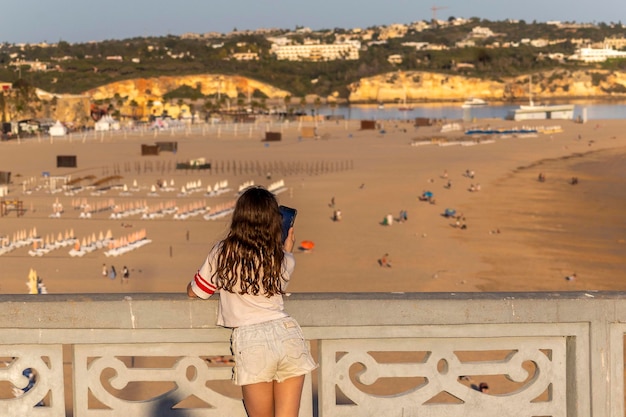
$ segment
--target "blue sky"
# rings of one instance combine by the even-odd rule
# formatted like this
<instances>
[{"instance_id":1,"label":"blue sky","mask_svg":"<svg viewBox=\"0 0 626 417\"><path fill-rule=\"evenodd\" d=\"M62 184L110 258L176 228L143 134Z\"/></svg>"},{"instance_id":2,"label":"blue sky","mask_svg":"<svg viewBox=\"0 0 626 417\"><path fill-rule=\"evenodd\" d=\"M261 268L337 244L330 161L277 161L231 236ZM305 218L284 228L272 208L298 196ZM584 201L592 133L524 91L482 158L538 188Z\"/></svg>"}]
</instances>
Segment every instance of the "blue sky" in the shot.
<instances>
[{"instance_id":1,"label":"blue sky","mask_svg":"<svg viewBox=\"0 0 626 417\"><path fill-rule=\"evenodd\" d=\"M543 22L551 20L586 22L626 22L626 0L575 1L571 0L440 0L433 1L407 0L316 0L312 1L284 0L184 0L174 1L152 0L110 0L104 1L74 0L3 0L0 4L0 41L13 43L46 41L52 43L62 40L70 42L82 42L145 36L179 35L186 32L228 32L236 28L240 30L275 27L282 28L308 27L317 29L366 27L431 19L433 13L431 9L435 5L442 8L437 11L437 18L444 19L451 17L478 17L491 20L518 19Z\"/></svg>"}]
</instances>

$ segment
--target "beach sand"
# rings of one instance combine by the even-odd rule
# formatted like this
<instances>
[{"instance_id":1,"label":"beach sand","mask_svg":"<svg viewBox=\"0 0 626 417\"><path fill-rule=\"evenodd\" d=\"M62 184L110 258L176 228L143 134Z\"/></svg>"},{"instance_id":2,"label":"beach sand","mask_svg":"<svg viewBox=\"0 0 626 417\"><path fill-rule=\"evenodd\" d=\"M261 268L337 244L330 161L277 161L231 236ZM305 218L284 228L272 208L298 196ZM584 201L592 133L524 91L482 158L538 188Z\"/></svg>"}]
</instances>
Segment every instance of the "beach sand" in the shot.
<instances>
[{"instance_id":1,"label":"beach sand","mask_svg":"<svg viewBox=\"0 0 626 417\"><path fill-rule=\"evenodd\" d=\"M560 120L540 121L523 125L561 126L562 132L540 133L534 137L481 137L482 143L471 146L410 145L415 141L475 139L460 132L441 133L439 127L415 127L407 121L386 121L376 130L360 130L359 121L324 122L318 126L319 139L301 139L297 124L284 129L281 142L261 142L261 134L244 129L237 133L200 132L103 134L94 138L69 137L0 142L0 170L13 173L6 200L21 199L27 212L19 218L14 211L0 218L0 236L12 237L16 232L35 228L41 237L72 231L78 239L110 231L115 239L143 229L151 243L118 257L106 257L102 248L79 258L68 255L70 247L58 249L40 257L29 256L27 246L0 256L0 293L26 293L29 269L35 269L50 293L183 292L212 245L226 234L229 217L207 222L201 215L178 221L170 215L147 221L139 215L110 220L111 210L94 213L91 219L81 219L71 203L81 198L93 205L110 200L119 205L144 201L150 206L170 202L178 207L198 202L212 207L234 201L238 186L246 182L266 186L283 179L287 190L277 195L280 203L297 208L296 241L310 240L316 244L312 252L296 251L297 266L289 292L414 292L626 290L626 227L622 212L626 198L626 134L626 120L593 121L583 124ZM43 184L43 171L53 176L94 177L79 183L84 184L117 175L109 184L131 186L136 181L140 190L124 194L118 187L94 196L89 189L71 196L41 188L25 194L22 182L27 181L29 188ZM231 190L216 197L204 197L204 190L179 197L183 185L201 180L202 188L226 180ZM155 141L177 141L178 152L162 152L157 156L141 156L141 144L153 145ZM175 163L203 157L215 167L210 171L174 170ZM481 120L462 127L520 128L522 123L502 120ZM78 168L56 168L56 155L77 155ZM173 191L157 191L158 196L150 196L150 188L159 180L174 181ZM396 218L406 209L408 221L387 226L379 224L388 213ZM446 208L454 209L468 228L455 227L456 219L441 216ZM101 276L102 265L115 266L119 275L113 280ZM64 211L59 218L50 218L54 202L62 203ZM425 190L434 193L435 205L417 199ZM377 261L388 252L392 268L381 267ZM123 265L131 271L127 285L120 280ZM342 211L342 221L332 221L333 210ZM547 177L545 183L537 180L540 171ZM480 184L480 191L469 192L470 186ZM468 170L475 172L474 179L465 175Z\"/></svg>"},{"instance_id":2,"label":"beach sand","mask_svg":"<svg viewBox=\"0 0 626 417\"><path fill-rule=\"evenodd\" d=\"M81 257L70 257L68 246L39 257L31 257L26 246L0 256L0 294L25 294L29 269L35 269L50 293L100 293L183 292L212 245L227 233L229 216L211 222L198 216L176 221L171 214L145 221L139 214L120 219L110 219L111 210L94 213L91 219L82 219L72 205L78 198L94 205L113 202L119 206L143 201L150 207L171 202L180 207L199 202L212 207L234 201L238 186L249 181L266 186L283 179L287 190L277 195L280 203L297 208L296 241L310 240L316 244L312 252L296 251L297 264L289 292L414 292L626 290L626 225L622 211L626 204L626 121L614 120L578 124L568 121L536 121L535 126L561 126L563 131L529 137L482 137L480 145L449 144L460 137L465 141L474 139L457 132L443 134L438 127L415 127L404 121L383 123L379 130L360 130L358 122L325 122L318 127L319 139L301 139L296 125L284 129L282 142L261 142L261 134L239 133L150 133L104 134L84 141L80 135L58 139L32 139L0 143L0 170L13 173L7 200L22 199L26 212L20 217L13 211L0 218L0 237L36 229L39 236L57 235L72 229L78 239L111 231L115 239L143 229L151 243L118 257L107 257L103 248ZM118 187L94 196L88 188L72 196L42 188L44 171L52 176L93 177L79 182L83 186L114 175L119 177L108 184L140 188L126 194ZM206 197L203 190L179 197L183 185L199 181L205 186L227 181L231 190L216 197ZM141 144L152 145L156 141L177 141L178 152L162 152L157 156L141 156ZM203 157L215 167L207 172L174 170L175 163ZM521 127L520 123L498 120L483 120L462 127ZM78 168L56 168L56 155L77 155ZM505 378L485 377L496 393L511 390ZM385 227L380 224L389 213L396 219L402 210L407 211L408 221ZM157 191L158 197L149 192L158 180L176 183L173 191ZM467 229L456 228L456 219L441 216L447 208L454 209ZM117 267L117 278L112 280L101 275L102 265ZM233 397L239 397L239 389L225 381L221 387ZM62 203L64 211L59 218L51 218L53 203ZM434 193L435 205L418 199L425 190ZM448 146L410 144L433 140L448 140ZM381 267L377 261L387 252L392 267ZM122 266L130 269L129 283L121 283ZM333 210L342 210L342 221L332 221ZM70 387L72 370L67 365L66 382ZM70 397L66 398L68 416L72 414ZM480 185L480 191L469 191L471 186ZM539 173L544 173L546 181L538 181ZM474 178L469 178L466 171L474 171Z\"/></svg>"}]
</instances>

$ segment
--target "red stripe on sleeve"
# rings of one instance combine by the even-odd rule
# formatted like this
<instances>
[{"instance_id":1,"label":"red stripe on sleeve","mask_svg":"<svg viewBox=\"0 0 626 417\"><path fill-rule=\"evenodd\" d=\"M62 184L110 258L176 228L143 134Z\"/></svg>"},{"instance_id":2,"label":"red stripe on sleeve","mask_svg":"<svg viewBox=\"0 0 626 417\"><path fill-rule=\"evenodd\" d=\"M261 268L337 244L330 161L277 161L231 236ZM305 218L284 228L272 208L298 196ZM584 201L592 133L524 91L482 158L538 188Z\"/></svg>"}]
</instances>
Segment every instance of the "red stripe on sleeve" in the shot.
<instances>
[{"instance_id":1,"label":"red stripe on sleeve","mask_svg":"<svg viewBox=\"0 0 626 417\"><path fill-rule=\"evenodd\" d=\"M216 286L212 284L208 281L203 278L198 271L194 276L194 280L199 289L208 294L213 294L216 290Z\"/></svg>"}]
</instances>

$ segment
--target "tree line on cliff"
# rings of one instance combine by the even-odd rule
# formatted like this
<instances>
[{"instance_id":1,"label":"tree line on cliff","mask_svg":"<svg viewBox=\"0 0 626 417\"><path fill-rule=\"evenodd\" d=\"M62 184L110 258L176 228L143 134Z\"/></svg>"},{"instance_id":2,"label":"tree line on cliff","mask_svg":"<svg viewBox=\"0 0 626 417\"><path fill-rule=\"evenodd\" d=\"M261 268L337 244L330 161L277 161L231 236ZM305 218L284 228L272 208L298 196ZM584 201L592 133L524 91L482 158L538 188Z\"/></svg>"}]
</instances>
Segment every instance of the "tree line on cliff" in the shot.
<instances>
[{"instance_id":1,"label":"tree line on cliff","mask_svg":"<svg viewBox=\"0 0 626 417\"><path fill-rule=\"evenodd\" d=\"M578 69L585 65L570 61L560 61L544 58L549 53L558 52L568 55L575 51L576 46L570 39L589 39L596 42L610 36L623 36L623 28L619 25L600 24L566 28L535 22L494 22L473 17L464 25L433 28L419 32L411 31L401 38L389 39L386 43L371 45L361 51L360 58L354 61L342 60L318 62L298 62L278 61L269 53L271 43L263 35L234 33L217 39L189 39L176 36L148 37L75 44L59 41L55 47L0 45L0 81L11 82L21 78L27 84L54 93L77 94L115 81L171 75L185 75L213 73L250 77L291 92L297 98L311 93L324 97L332 94L345 98L349 95L347 86L360 79L394 71L425 71L457 74L492 79L557 68ZM478 40L475 47L454 48L455 43L465 38L472 28L479 25L492 30L500 43L517 42L524 38L568 39L564 42L539 48L522 44L515 48L496 48L488 47L494 40ZM9 65L16 54L26 61L50 62L54 65L47 71L29 71L28 65L23 68ZM307 37L330 43L346 30L335 29L309 33ZM418 51L413 47L403 46L407 42L426 42L447 46L451 49ZM233 52L258 52L259 61L237 61L229 58ZM626 59L595 65L608 69L622 71L626 70ZM400 64L389 64L388 57L393 54L399 54L404 58ZM302 41L304 34L289 35L297 41ZM272 34L276 36L288 34L286 30ZM120 61L107 59L113 56L121 57ZM457 63L469 64L461 67Z\"/></svg>"}]
</instances>

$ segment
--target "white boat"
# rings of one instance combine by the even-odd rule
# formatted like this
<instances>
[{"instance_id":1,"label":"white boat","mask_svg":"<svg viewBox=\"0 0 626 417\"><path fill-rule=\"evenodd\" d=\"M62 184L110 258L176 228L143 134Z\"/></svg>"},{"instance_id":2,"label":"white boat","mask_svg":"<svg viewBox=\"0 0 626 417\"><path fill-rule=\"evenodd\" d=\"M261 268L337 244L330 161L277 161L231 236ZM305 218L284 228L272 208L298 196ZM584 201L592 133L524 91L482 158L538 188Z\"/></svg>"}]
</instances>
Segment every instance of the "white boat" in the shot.
<instances>
[{"instance_id":1,"label":"white boat","mask_svg":"<svg viewBox=\"0 0 626 417\"><path fill-rule=\"evenodd\" d=\"M513 120L519 121L520 120L535 120L558 119L564 119L566 120L574 118L574 104L563 104L561 105L555 104L553 105L536 105L520 106L520 108L511 111L507 118Z\"/></svg>"},{"instance_id":2,"label":"white boat","mask_svg":"<svg viewBox=\"0 0 626 417\"><path fill-rule=\"evenodd\" d=\"M412 111L413 109L413 107L407 105L407 96L406 87L404 87L404 94L403 98L402 105L398 107L398 110L401 111Z\"/></svg>"},{"instance_id":3,"label":"white boat","mask_svg":"<svg viewBox=\"0 0 626 417\"><path fill-rule=\"evenodd\" d=\"M574 119L574 104L559 104L535 105L532 99L532 75L529 79L529 105L522 105L517 109L512 110L507 117L507 119L514 120L534 120L557 119Z\"/></svg>"},{"instance_id":4,"label":"white boat","mask_svg":"<svg viewBox=\"0 0 626 417\"><path fill-rule=\"evenodd\" d=\"M488 103L484 100L479 98L475 98L473 97L468 99L462 104L462 108L482 107L487 105Z\"/></svg>"}]
</instances>

